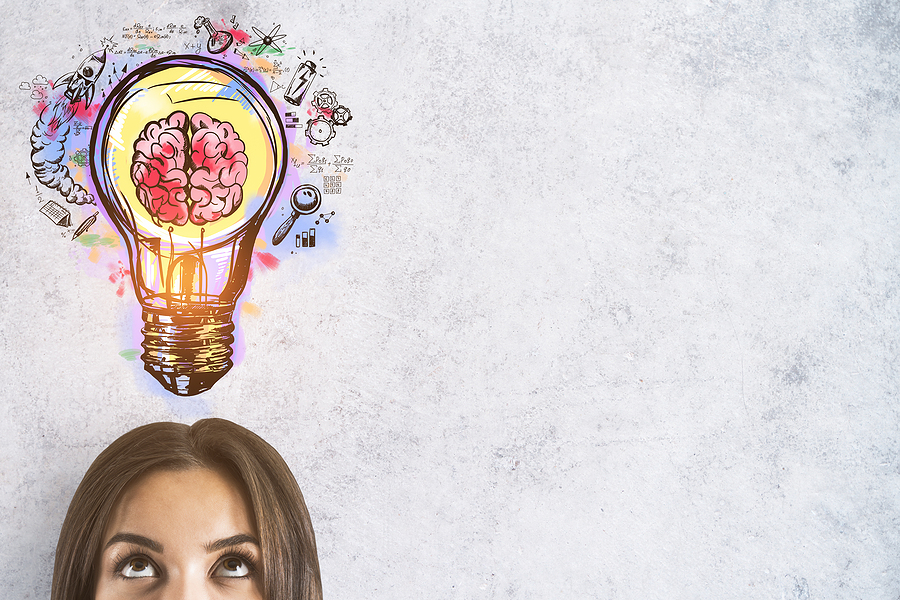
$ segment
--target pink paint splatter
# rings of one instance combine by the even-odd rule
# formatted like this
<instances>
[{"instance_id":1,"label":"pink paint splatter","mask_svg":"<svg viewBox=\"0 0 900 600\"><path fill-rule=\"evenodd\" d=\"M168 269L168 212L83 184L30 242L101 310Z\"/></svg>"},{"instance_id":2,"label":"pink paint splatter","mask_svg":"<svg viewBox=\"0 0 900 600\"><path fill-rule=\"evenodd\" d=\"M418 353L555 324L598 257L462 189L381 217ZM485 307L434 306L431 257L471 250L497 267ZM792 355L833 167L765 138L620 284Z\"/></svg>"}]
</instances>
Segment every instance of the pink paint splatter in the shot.
<instances>
[{"instance_id":1,"label":"pink paint splatter","mask_svg":"<svg viewBox=\"0 0 900 600\"><path fill-rule=\"evenodd\" d=\"M255 252L254 256L257 260L264 268L272 270L277 269L280 263L280 260L272 254L265 252Z\"/></svg>"},{"instance_id":2,"label":"pink paint splatter","mask_svg":"<svg viewBox=\"0 0 900 600\"><path fill-rule=\"evenodd\" d=\"M250 38L249 34L243 30L231 27L223 18L221 21L224 30L231 34L233 37L235 42L239 44L246 44L249 42Z\"/></svg>"},{"instance_id":3,"label":"pink paint splatter","mask_svg":"<svg viewBox=\"0 0 900 600\"><path fill-rule=\"evenodd\" d=\"M119 260L117 271L115 266L110 265L114 270L109 276L109 281L112 283L118 283L118 287L115 294L119 297L123 297L127 280L131 270L125 268L122 262Z\"/></svg>"},{"instance_id":4,"label":"pink paint splatter","mask_svg":"<svg viewBox=\"0 0 900 600\"><path fill-rule=\"evenodd\" d=\"M77 109L74 116L85 123L92 123L94 120L101 107L101 103L99 101L94 103L89 106L85 107L83 102L79 102L77 105Z\"/></svg>"},{"instance_id":5,"label":"pink paint splatter","mask_svg":"<svg viewBox=\"0 0 900 600\"><path fill-rule=\"evenodd\" d=\"M258 251L254 251L248 275L248 282L252 281L254 273L253 265L259 266L263 270L276 270L280 264L280 259L269 253Z\"/></svg>"},{"instance_id":6,"label":"pink paint splatter","mask_svg":"<svg viewBox=\"0 0 900 600\"><path fill-rule=\"evenodd\" d=\"M246 45L250 40L250 35L246 32L242 30L232 28L228 30L233 36L236 42L242 45Z\"/></svg>"}]
</instances>

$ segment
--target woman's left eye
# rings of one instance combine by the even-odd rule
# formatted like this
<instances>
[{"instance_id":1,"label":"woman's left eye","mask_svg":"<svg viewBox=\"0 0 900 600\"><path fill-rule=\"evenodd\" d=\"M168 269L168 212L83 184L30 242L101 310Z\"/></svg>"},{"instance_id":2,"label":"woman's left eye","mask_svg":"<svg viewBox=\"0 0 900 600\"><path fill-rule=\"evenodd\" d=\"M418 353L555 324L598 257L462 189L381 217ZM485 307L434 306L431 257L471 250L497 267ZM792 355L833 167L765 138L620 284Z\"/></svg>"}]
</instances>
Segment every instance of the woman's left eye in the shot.
<instances>
[{"instance_id":1,"label":"woman's left eye","mask_svg":"<svg viewBox=\"0 0 900 600\"><path fill-rule=\"evenodd\" d=\"M141 557L136 557L129 560L123 566L119 568L118 572L120 576L131 579L135 578L158 577L158 573L155 566L148 559Z\"/></svg>"},{"instance_id":2,"label":"woman's left eye","mask_svg":"<svg viewBox=\"0 0 900 600\"><path fill-rule=\"evenodd\" d=\"M224 559L218 564L213 574L215 577L245 577L251 574L251 568L248 562L244 559L231 556Z\"/></svg>"}]
</instances>

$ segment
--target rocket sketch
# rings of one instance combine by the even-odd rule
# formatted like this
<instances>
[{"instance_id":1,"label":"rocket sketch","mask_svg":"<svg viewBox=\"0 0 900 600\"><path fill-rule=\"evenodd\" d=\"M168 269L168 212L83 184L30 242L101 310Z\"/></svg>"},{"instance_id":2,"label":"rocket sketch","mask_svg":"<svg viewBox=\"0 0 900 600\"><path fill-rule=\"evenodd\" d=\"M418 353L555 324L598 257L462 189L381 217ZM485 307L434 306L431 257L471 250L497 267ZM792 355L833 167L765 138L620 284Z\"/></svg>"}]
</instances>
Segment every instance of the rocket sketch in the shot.
<instances>
[{"instance_id":1,"label":"rocket sketch","mask_svg":"<svg viewBox=\"0 0 900 600\"><path fill-rule=\"evenodd\" d=\"M89 56L81 63L75 71L64 75L55 82L55 87L65 84L66 88L64 94L72 103L77 103L83 99L86 106L91 104L93 97L95 85L106 63L106 50L104 49Z\"/></svg>"}]
</instances>

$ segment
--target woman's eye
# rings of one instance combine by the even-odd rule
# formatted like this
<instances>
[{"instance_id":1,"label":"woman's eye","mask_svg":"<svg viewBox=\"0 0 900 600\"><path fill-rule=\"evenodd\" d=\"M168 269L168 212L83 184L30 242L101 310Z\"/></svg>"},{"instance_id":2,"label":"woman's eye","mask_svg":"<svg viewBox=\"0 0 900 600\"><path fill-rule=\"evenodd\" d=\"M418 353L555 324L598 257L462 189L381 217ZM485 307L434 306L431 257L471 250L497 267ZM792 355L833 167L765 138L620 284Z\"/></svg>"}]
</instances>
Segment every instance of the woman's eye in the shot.
<instances>
[{"instance_id":1,"label":"woman's eye","mask_svg":"<svg viewBox=\"0 0 900 600\"><path fill-rule=\"evenodd\" d=\"M128 560L126 564L121 568L119 572L123 577L128 578L158 577L157 569L148 559L139 557Z\"/></svg>"},{"instance_id":2,"label":"woman's eye","mask_svg":"<svg viewBox=\"0 0 900 600\"><path fill-rule=\"evenodd\" d=\"M219 577L247 577L251 572L250 566L246 560L236 557L227 557L219 563L212 575Z\"/></svg>"}]
</instances>

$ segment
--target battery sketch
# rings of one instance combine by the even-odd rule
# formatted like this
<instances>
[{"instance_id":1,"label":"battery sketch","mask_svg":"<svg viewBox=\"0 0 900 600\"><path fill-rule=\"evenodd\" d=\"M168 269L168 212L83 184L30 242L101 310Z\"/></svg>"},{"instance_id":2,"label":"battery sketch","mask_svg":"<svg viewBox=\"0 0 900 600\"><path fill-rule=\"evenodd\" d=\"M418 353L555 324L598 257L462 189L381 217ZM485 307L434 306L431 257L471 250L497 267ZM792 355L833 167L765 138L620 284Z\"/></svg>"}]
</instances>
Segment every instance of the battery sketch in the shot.
<instances>
[{"instance_id":1,"label":"battery sketch","mask_svg":"<svg viewBox=\"0 0 900 600\"><path fill-rule=\"evenodd\" d=\"M301 105L316 75L316 64L308 60L299 65L292 78L284 94L285 100L289 103L297 106Z\"/></svg>"}]
</instances>

